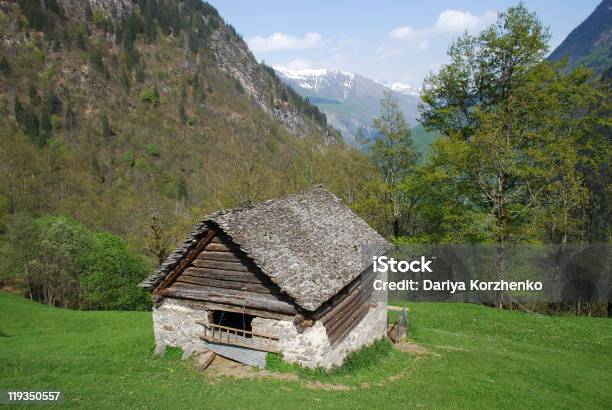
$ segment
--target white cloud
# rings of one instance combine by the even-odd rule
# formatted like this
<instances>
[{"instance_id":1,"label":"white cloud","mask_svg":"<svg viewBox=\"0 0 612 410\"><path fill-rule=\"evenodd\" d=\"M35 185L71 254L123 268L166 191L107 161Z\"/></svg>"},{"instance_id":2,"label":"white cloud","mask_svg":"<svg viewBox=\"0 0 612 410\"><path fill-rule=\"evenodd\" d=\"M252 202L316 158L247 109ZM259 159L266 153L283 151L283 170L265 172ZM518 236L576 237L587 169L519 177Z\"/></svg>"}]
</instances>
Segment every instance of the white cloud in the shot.
<instances>
[{"instance_id":1,"label":"white cloud","mask_svg":"<svg viewBox=\"0 0 612 410\"><path fill-rule=\"evenodd\" d=\"M488 11L478 17L469 12L465 12L456 10L446 10L439 15L435 24L432 30L437 33L460 33L467 30L472 32L483 28L496 20L497 12L493 11Z\"/></svg>"},{"instance_id":2,"label":"white cloud","mask_svg":"<svg viewBox=\"0 0 612 410\"><path fill-rule=\"evenodd\" d=\"M439 15L433 26L421 29L416 29L411 26L401 26L391 31L389 35L392 39L411 41L411 48L423 50L427 49L432 38L439 35L456 34L460 33L466 30L473 32L483 28L496 20L497 12L492 11L488 11L479 16L474 15L469 12L465 12L456 10L446 10Z\"/></svg>"},{"instance_id":3,"label":"white cloud","mask_svg":"<svg viewBox=\"0 0 612 410\"><path fill-rule=\"evenodd\" d=\"M302 38L295 37L281 32L277 32L267 37L258 36L251 38L248 42L249 47L255 52L269 52L295 50L304 50L314 48L321 44L323 38L319 33L315 32L308 33Z\"/></svg>"},{"instance_id":4,"label":"white cloud","mask_svg":"<svg viewBox=\"0 0 612 410\"><path fill-rule=\"evenodd\" d=\"M392 38L399 39L410 39L414 38L417 33L417 30L410 26L403 26L397 28L392 31L391 31L390 35Z\"/></svg>"}]
</instances>

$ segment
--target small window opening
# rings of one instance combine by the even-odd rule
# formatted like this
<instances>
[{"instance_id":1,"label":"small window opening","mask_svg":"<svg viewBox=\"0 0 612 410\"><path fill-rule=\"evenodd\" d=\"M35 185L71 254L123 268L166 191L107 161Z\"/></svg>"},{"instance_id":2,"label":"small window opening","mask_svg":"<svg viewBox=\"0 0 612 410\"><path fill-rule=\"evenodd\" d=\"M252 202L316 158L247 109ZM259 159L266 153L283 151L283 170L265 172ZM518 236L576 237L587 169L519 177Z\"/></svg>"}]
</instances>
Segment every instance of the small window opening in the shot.
<instances>
[{"instance_id":1,"label":"small window opening","mask_svg":"<svg viewBox=\"0 0 612 410\"><path fill-rule=\"evenodd\" d=\"M233 312L223 311L213 311L213 323L219 325L248 331L252 331L251 325L252 321L255 316L247 314ZM247 337L251 337L251 335L247 335Z\"/></svg>"}]
</instances>

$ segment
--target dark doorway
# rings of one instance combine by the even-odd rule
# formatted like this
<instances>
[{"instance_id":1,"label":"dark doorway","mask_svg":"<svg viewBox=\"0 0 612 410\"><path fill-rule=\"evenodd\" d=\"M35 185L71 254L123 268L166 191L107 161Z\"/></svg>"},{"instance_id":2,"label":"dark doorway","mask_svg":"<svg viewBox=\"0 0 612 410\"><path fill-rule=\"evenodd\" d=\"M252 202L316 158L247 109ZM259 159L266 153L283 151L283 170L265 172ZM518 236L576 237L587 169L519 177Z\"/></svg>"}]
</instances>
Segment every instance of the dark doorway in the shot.
<instances>
[{"instance_id":1,"label":"dark doorway","mask_svg":"<svg viewBox=\"0 0 612 410\"><path fill-rule=\"evenodd\" d=\"M251 323L254 317L254 316L246 314L233 312L223 311L213 311L213 323L219 325L248 331L252 331Z\"/></svg>"}]
</instances>

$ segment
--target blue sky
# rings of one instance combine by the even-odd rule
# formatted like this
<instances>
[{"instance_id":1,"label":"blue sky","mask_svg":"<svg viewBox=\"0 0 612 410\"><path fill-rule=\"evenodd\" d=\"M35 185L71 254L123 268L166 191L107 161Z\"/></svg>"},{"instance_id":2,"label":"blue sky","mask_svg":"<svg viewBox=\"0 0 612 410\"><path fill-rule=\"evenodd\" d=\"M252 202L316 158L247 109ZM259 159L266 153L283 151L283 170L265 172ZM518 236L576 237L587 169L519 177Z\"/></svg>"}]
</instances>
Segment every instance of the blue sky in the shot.
<instances>
[{"instance_id":1,"label":"blue sky","mask_svg":"<svg viewBox=\"0 0 612 410\"><path fill-rule=\"evenodd\" d=\"M452 1L446 0L412 1L342 1L338 0L316 1L239 0L210 0L220 13L248 42L257 59L271 65L297 69L308 68L330 68L354 72L379 81L405 83L418 87L428 71L435 70L446 61L446 52L449 42L466 29L473 32L495 20L496 12L518 3L514 1ZM599 0L533 0L524 2L529 10L535 11L552 33L551 50L563 40L567 34L587 17L599 5Z\"/></svg>"}]
</instances>

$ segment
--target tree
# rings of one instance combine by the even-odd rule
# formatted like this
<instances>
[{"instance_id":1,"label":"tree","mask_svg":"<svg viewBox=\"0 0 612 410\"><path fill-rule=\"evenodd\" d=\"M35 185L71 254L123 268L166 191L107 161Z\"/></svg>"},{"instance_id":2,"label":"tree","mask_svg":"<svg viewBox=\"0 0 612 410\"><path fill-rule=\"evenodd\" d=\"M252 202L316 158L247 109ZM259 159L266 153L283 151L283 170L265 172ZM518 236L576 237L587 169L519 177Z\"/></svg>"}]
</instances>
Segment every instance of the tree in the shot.
<instances>
[{"instance_id":1,"label":"tree","mask_svg":"<svg viewBox=\"0 0 612 410\"><path fill-rule=\"evenodd\" d=\"M401 234L401 225L403 192L400 188L401 181L409 174L416 164L418 156L412 141L409 127L396 99L391 92L386 92L381 102L381 115L373 120L373 125L379 134L374 141L361 141L367 148L368 154L383 176L389 190L387 199L393 206L393 217L392 226L393 234L397 239Z\"/></svg>"},{"instance_id":2,"label":"tree","mask_svg":"<svg viewBox=\"0 0 612 410\"><path fill-rule=\"evenodd\" d=\"M15 96L14 103L14 112L16 121L20 124L24 124L25 120L25 112L23 106L20 101L18 97L19 96Z\"/></svg>"},{"instance_id":3,"label":"tree","mask_svg":"<svg viewBox=\"0 0 612 410\"><path fill-rule=\"evenodd\" d=\"M499 14L497 22L478 35L465 34L450 45L448 53L451 63L442 66L437 73L428 75L424 82L420 107L420 121L428 127L439 131L444 135L459 134L462 139L467 141L472 136L479 124L477 108L485 112L496 108L510 96L516 85L521 83L526 73L542 61L548 50L549 33L535 14L530 13L522 3Z\"/></svg>"},{"instance_id":4,"label":"tree","mask_svg":"<svg viewBox=\"0 0 612 410\"><path fill-rule=\"evenodd\" d=\"M37 114L33 110L27 109L24 114L24 123L25 133L35 142L40 145L40 123Z\"/></svg>"},{"instance_id":5,"label":"tree","mask_svg":"<svg viewBox=\"0 0 612 410\"><path fill-rule=\"evenodd\" d=\"M79 307L81 298L80 281L81 277L95 261L94 254L89 252L95 245L94 239L89 231L84 226L73 220L63 217L46 217L39 220L38 252L31 262L32 280L40 293L40 300L50 306L60 306L66 308L72 308Z\"/></svg>"},{"instance_id":6,"label":"tree","mask_svg":"<svg viewBox=\"0 0 612 410\"><path fill-rule=\"evenodd\" d=\"M101 128L102 138L105 143L110 144L112 141L112 131L107 114L105 112L102 116L101 121Z\"/></svg>"},{"instance_id":7,"label":"tree","mask_svg":"<svg viewBox=\"0 0 612 410\"><path fill-rule=\"evenodd\" d=\"M476 36L464 35L451 45L449 52L451 62L426 79L422 96L421 121L426 127L439 131L444 137L436 146L433 161L466 204L488 215L495 249L494 269L499 280L504 280L505 246L511 235L520 235L520 231L536 208L550 203L549 199L563 194L565 204L579 204L583 193L580 177L575 174L576 159L571 154L577 150L574 123L580 120L580 112L586 100L574 99L573 103L567 103L566 92L578 96L588 86L584 80L564 77L559 67L543 61L549 36L539 19L521 4L499 14L497 23ZM504 306L503 294L499 293L498 307Z\"/></svg>"},{"instance_id":8,"label":"tree","mask_svg":"<svg viewBox=\"0 0 612 410\"><path fill-rule=\"evenodd\" d=\"M170 252L170 247L174 240L174 233L166 229L163 222L158 215L152 214L149 225L149 233L150 235L145 246L145 250L154 256L160 266L165 260Z\"/></svg>"},{"instance_id":9,"label":"tree","mask_svg":"<svg viewBox=\"0 0 612 410\"><path fill-rule=\"evenodd\" d=\"M77 118L70 98L68 98L67 101L66 105L65 122L65 128L71 131L76 129L78 124Z\"/></svg>"},{"instance_id":10,"label":"tree","mask_svg":"<svg viewBox=\"0 0 612 410\"><path fill-rule=\"evenodd\" d=\"M8 254L3 254L3 267L7 273L19 272L23 269L26 286L28 290L28 297L33 300L32 281L30 270L30 260L37 251L37 246L38 228L31 216L25 213L17 213L12 215L6 230L6 238L10 246Z\"/></svg>"}]
</instances>

